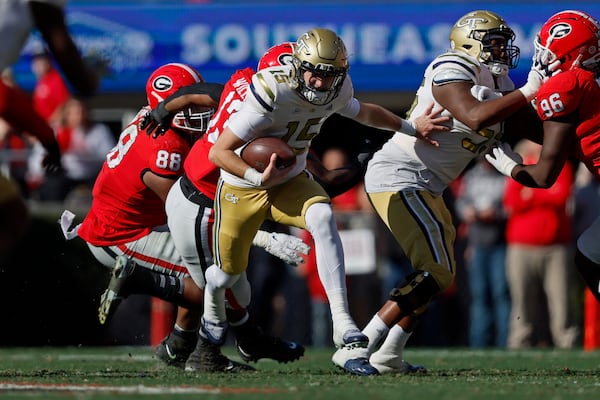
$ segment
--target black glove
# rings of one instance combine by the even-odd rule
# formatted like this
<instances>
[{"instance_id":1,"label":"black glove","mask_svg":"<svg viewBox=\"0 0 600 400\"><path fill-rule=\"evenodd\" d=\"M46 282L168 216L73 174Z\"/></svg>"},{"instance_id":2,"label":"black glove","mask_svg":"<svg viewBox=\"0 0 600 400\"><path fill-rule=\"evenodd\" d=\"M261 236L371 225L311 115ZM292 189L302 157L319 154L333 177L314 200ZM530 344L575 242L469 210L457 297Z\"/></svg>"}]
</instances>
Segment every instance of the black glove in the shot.
<instances>
[{"instance_id":1,"label":"black glove","mask_svg":"<svg viewBox=\"0 0 600 400\"><path fill-rule=\"evenodd\" d=\"M42 166L44 167L47 174L55 175L60 174L64 172L61 161L61 155L59 147L57 142L53 142L50 144L45 146L47 153L42 160Z\"/></svg>"},{"instance_id":2,"label":"black glove","mask_svg":"<svg viewBox=\"0 0 600 400\"><path fill-rule=\"evenodd\" d=\"M148 135L152 135L153 138L164 135L166 131L170 128L174 114L166 110L164 102L160 102L154 110L147 112L139 123L139 127L141 130L145 130Z\"/></svg>"}]
</instances>

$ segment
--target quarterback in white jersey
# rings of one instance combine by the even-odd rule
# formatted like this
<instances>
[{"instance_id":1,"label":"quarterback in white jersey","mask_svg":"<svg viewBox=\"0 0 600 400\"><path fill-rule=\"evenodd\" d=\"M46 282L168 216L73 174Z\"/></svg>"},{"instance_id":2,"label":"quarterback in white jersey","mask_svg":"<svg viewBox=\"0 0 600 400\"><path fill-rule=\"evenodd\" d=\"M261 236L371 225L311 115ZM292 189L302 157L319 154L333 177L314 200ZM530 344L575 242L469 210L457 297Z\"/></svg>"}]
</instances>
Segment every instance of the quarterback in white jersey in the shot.
<instances>
[{"instance_id":1,"label":"quarterback in white jersey","mask_svg":"<svg viewBox=\"0 0 600 400\"><path fill-rule=\"evenodd\" d=\"M439 147L429 146L397 132L370 160L365 177L366 191L377 213L388 227L411 262L413 271L393 289L388 300L362 331L369 339L370 362L381 373L402 373L420 371L425 368L411 365L402 359L403 349L420 315L425 312L431 299L448 288L454 280L456 266L453 251L456 232L449 212L441 195L450 183L460 175L468 164L497 141L502 133L502 121L513 113L528 107L541 83L541 76L535 68L530 71L527 84L517 90L507 75L509 69L515 67L519 57L519 48L512 45L514 32L499 15L489 11L479 10L465 15L458 20L450 32L451 50L437 57L427 68L412 108L412 116L432 101L445 110L442 114L450 116L449 132L434 132L429 136L439 142Z\"/></svg>"},{"instance_id":2,"label":"quarterback in white jersey","mask_svg":"<svg viewBox=\"0 0 600 400\"><path fill-rule=\"evenodd\" d=\"M319 132L322 125L329 116L335 113L351 118L355 118L361 108L359 102L353 95L353 89L350 77L346 76L337 96L329 103L322 105L313 104L308 109L306 100L298 95L297 91L292 88L292 75L294 67L290 64L278 67L270 67L254 75L250 89L252 94L244 104L238 113L233 115L229 121L229 127L243 142L248 142L256 137L263 136L274 136L282 139L290 145L296 154L296 162L293 167L288 170L282 180L288 180L302 172L306 166L306 159L311 141ZM222 177L224 181L239 187L250 187L263 186L244 179L222 169Z\"/></svg>"},{"instance_id":3,"label":"quarterback in white jersey","mask_svg":"<svg viewBox=\"0 0 600 400\"><path fill-rule=\"evenodd\" d=\"M302 34L296 43L291 66L272 67L259 72L253 77L249 92L240 110L230 118L226 127L210 151L210 159L221 168L221 180L214 203L215 221L213 246L214 264L206 271L205 306L201 333L215 343L222 344L227 327L225 323L224 294L226 289L243 284L252 236L266 219L308 230L314 238L319 276L329 299L334 328L333 341L338 346L353 350L348 358L333 361L348 372L361 375L370 375L378 373L369 364L365 353L367 338L362 334L349 314L346 289L342 247L328 196L322 187L304 171L309 145L326 119L335 112L370 126L394 131L407 130L416 135L415 129L400 117L377 105L359 102L354 96L352 84L347 72L349 67L345 45L339 36L330 30L317 28ZM262 173L246 164L238 155L241 147L250 140L260 136L273 136L282 138L296 151L297 159L294 165L284 169L275 169L276 155L272 155L270 163ZM444 127L436 124L447 119L437 117L432 112L422 122L416 121L421 134Z\"/></svg>"}]
</instances>

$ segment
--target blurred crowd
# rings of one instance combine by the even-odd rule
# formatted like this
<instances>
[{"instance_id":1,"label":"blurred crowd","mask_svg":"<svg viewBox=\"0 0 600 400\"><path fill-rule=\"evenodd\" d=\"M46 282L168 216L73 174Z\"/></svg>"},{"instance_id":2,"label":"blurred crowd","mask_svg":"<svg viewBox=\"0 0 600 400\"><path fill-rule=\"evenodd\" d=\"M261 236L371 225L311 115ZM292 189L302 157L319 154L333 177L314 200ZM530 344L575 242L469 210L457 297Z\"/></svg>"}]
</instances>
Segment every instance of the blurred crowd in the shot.
<instances>
[{"instance_id":1,"label":"blurred crowd","mask_svg":"<svg viewBox=\"0 0 600 400\"><path fill-rule=\"evenodd\" d=\"M107 153L116 143L116 136L106 123L94 121L90 118L90 110L85 100L72 92L59 71L55 67L50 54L43 48L32 57L31 68L36 78L36 83L31 95L35 111L46 120L53 129L62 155L62 165L65 170L60 173L48 173L42 166L42 160L46 151L38 139L27 132L18 132L0 117L0 148L3 152L1 169L18 183L25 198L49 202L62 202L71 198L91 199L91 189ZM8 68L2 72L2 80L8 85L18 89L18 85Z\"/></svg>"}]
</instances>

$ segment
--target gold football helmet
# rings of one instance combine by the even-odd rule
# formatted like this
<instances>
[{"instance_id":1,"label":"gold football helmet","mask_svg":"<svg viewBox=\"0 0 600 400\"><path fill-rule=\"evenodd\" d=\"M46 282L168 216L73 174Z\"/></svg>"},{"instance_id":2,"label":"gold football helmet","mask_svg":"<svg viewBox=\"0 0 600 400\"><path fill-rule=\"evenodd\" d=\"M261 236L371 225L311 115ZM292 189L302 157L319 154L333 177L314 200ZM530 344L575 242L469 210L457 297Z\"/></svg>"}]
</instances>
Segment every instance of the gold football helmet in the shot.
<instances>
[{"instance_id":1,"label":"gold football helmet","mask_svg":"<svg viewBox=\"0 0 600 400\"><path fill-rule=\"evenodd\" d=\"M521 50L513 44L515 34L502 17L493 12L485 10L476 10L468 13L460 18L454 25L449 36L451 48L455 50L463 51L487 65L491 72L497 76L506 75L509 70L517 66Z\"/></svg>"},{"instance_id":2,"label":"gold football helmet","mask_svg":"<svg viewBox=\"0 0 600 400\"><path fill-rule=\"evenodd\" d=\"M294 75L295 85L300 94L309 102L316 105L323 105L332 101L337 95L343 83L349 68L347 50L341 38L333 31L321 28L315 28L301 35L297 40L293 55ZM333 83L325 90L318 90L303 80L306 70L322 77L333 77Z\"/></svg>"}]
</instances>

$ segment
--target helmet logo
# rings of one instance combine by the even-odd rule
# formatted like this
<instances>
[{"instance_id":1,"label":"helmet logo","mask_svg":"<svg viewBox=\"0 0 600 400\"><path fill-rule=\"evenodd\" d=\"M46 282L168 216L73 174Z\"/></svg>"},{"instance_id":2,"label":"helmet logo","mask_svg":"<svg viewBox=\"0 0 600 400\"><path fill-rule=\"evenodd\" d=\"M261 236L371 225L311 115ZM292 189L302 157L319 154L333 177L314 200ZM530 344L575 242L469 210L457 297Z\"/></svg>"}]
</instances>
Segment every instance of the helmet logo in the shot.
<instances>
[{"instance_id":1,"label":"helmet logo","mask_svg":"<svg viewBox=\"0 0 600 400\"><path fill-rule=\"evenodd\" d=\"M293 55L289 53L284 53L279 56L278 60L281 65L292 65Z\"/></svg>"},{"instance_id":2,"label":"helmet logo","mask_svg":"<svg viewBox=\"0 0 600 400\"><path fill-rule=\"evenodd\" d=\"M549 37L554 38L558 39L566 37L572 30L571 26L569 24L562 22L560 22L550 27L549 32Z\"/></svg>"},{"instance_id":3,"label":"helmet logo","mask_svg":"<svg viewBox=\"0 0 600 400\"><path fill-rule=\"evenodd\" d=\"M485 18L475 17L471 18L467 18L461 21L457 22L456 26L460 28L464 27L468 27L470 29L475 29L479 23L484 23L488 22Z\"/></svg>"},{"instance_id":4,"label":"helmet logo","mask_svg":"<svg viewBox=\"0 0 600 400\"><path fill-rule=\"evenodd\" d=\"M173 82L170 77L164 76L159 76L153 81L152 85L154 89L160 92L170 90L173 86Z\"/></svg>"},{"instance_id":5,"label":"helmet logo","mask_svg":"<svg viewBox=\"0 0 600 400\"><path fill-rule=\"evenodd\" d=\"M310 46L306 43L304 39L309 39L310 37L307 32L303 35L304 37L299 38L296 43L297 47L296 51L299 53L303 52L306 53L310 53Z\"/></svg>"}]
</instances>

